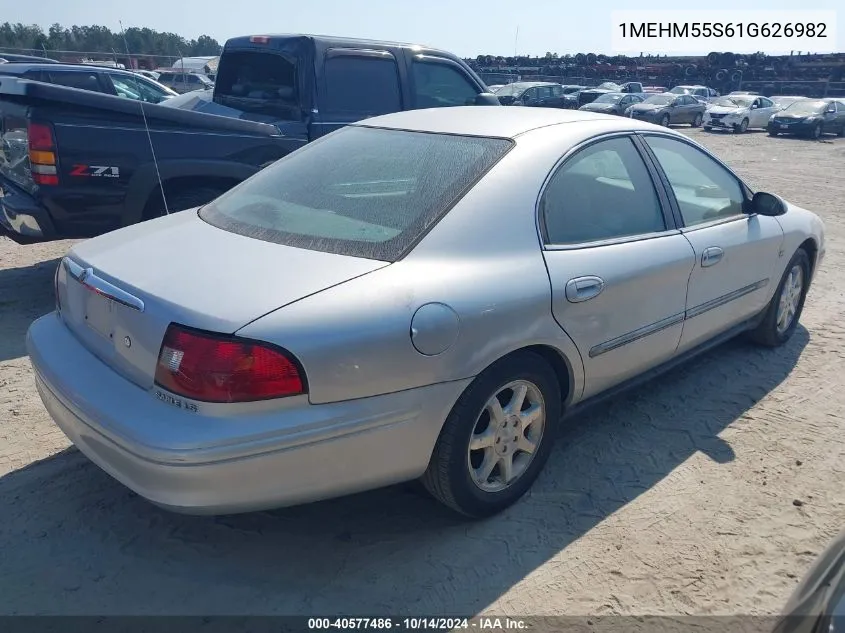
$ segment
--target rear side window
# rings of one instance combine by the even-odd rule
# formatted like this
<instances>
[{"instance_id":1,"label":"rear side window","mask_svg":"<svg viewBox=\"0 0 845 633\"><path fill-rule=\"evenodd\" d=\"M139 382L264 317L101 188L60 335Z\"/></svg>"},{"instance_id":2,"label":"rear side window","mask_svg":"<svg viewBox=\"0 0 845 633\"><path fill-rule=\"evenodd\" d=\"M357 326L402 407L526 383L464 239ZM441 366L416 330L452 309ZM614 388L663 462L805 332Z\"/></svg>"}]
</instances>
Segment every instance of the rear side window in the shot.
<instances>
[{"instance_id":1,"label":"rear side window","mask_svg":"<svg viewBox=\"0 0 845 633\"><path fill-rule=\"evenodd\" d=\"M394 58L345 56L327 57L324 68L326 88L325 110L335 113L352 113L358 115L369 116L396 112L402 110L398 69Z\"/></svg>"},{"instance_id":2,"label":"rear side window","mask_svg":"<svg viewBox=\"0 0 845 633\"><path fill-rule=\"evenodd\" d=\"M215 83L215 101L247 112L272 114L286 118L299 119L299 109L298 70L296 60L280 53L228 50L222 57Z\"/></svg>"},{"instance_id":3,"label":"rear side window","mask_svg":"<svg viewBox=\"0 0 845 633\"><path fill-rule=\"evenodd\" d=\"M93 72L77 71L49 71L51 83L64 86L90 91L101 92L102 90L97 74Z\"/></svg>"},{"instance_id":4,"label":"rear side window","mask_svg":"<svg viewBox=\"0 0 845 633\"><path fill-rule=\"evenodd\" d=\"M509 140L437 134L348 126L291 154L214 200L200 211L200 217L214 226L249 237L294 247L386 261L395 261L509 150L513 143Z\"/></svg>"}]
</instances>

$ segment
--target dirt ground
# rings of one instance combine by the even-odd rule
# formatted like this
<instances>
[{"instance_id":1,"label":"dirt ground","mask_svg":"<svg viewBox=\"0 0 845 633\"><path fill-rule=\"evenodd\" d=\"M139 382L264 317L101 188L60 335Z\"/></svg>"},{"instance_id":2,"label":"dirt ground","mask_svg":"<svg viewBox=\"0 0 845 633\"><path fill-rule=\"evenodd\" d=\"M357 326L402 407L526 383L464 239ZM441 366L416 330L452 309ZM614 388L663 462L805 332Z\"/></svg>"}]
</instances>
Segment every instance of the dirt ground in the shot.
<instances>
[{"instance_id":1,"label":"dirt ground","mask_svg":"<svg viewBox=\"0 0 845 633\"><path fill-rule=\"evenodd\" d=\"M0 614L439 614L776 614L816 555L845 523L845 377L837 377L845 358L845 295L841 272L845 263L845 139L828 138L823 142L768 137L760 132L737 136L691 130L753 184L820 213L827 225L828 253L795 336L785 348L767 352L739 342L729 343L673 373L572 422L530 495L503 515L479 524L462 522L404 486L281 511L215 518L179 516L154 508L89 463L50 421L36 392L24 344L25 331L32 319L53 309L51 275L68 242L22 247L0 237Z\"/></svg>"}]
</instances>

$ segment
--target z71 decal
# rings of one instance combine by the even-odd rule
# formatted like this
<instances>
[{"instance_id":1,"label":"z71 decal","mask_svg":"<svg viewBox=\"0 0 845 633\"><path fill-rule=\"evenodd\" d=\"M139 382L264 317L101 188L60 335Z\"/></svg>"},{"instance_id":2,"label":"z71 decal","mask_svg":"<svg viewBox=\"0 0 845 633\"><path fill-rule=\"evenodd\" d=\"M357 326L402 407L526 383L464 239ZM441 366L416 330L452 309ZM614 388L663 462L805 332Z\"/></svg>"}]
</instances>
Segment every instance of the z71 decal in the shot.
<instances>
[{"instance_id":1,"label":"z71 decal","mask_svg":"<svg viewBox=\"0 0 845 633\"><path fill-rule=\"evenodd\" d=\"M119 178L120 174L118 166L101 166L77 164L72 167L70 174L72 176L87 177L96 177Z\"/></svg>"}]
</instances>

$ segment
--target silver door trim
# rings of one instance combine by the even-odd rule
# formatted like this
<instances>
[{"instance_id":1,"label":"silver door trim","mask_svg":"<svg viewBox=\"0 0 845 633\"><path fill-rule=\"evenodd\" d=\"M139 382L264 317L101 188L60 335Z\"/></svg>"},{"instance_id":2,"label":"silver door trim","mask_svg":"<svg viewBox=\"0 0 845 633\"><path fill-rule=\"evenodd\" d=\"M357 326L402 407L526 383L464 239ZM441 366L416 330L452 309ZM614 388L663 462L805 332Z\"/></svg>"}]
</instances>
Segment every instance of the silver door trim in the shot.
<instances>
[{"instance_id":1,"label":"silver door trim","mask_svg":"<svg viewBox=\"0 0 845 633\"><path fill-rule=\"evenodd\" d=\"M683 312L671 316L618 337L592 347L589 351L589 357L593 358L628 344L655 333L659 332L684 321L685 316Z\"/></svg>"},{"instance_id":2,"label":"silver door trim","mask_svg":"<svg viewBox=\"0 0 845 633\"><path fill-rule=\"evenodd\" d=\"M747 295L768 285L769 279L767 278L713 299L686 311L686 320L691 319Z\"/></svg>"},{"instance_id":3,"label":"silver door trim","mask_svg":"<svg viewBox=\"0 0 845 633\"><path fill-rule=\"evenodd\" d=\"M711 300L684 312L673 315L610 340L593 346L589 351L589 357L592 358L616 349L650 335L659 332L679 323L689 320L747 295L768 285L769 279L767 278L731 292Z\"/></svg>"}]
</instances>

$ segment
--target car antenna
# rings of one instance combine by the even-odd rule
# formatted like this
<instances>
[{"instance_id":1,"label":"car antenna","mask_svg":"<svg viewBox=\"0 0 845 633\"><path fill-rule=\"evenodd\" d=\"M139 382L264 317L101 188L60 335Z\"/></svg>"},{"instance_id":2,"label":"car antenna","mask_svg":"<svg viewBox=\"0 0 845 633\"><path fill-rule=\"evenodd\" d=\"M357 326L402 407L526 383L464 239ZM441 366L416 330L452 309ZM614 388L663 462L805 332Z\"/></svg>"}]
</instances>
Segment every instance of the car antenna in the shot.
<instances>
[{"instance_id":1,"label":"car antenna","mask_svg":"<svg viewBox=\"0 0 845 633\"><path fill-rule=\"evenodd\" d=\"M132 73L138 93L140 109L151 152L161 194L164 207L165 214L169 216L169 210L153 142L145 111L143 99L138 76L133 69ZM118 20L124 45L130 66L132 66L132 56L128 46L125 30L122 24L122 21Z\"/></svg>"}]
</instances>

